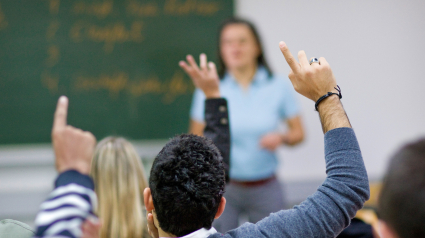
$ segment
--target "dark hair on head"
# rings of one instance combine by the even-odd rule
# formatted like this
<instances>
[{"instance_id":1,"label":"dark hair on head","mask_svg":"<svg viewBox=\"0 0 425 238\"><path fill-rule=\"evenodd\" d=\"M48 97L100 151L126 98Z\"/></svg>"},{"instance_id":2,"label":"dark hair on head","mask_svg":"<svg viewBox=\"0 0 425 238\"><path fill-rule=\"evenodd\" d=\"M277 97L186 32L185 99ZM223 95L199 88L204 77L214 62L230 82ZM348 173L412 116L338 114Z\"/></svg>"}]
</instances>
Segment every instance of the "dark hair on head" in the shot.
<instances>
[{"instance_id":1,"label":"dark hair on head","mask_svg":"<svg viewBox=\"0 0 425 238\"><path fill-rule=\"evenodd\" d=\"M210 229L213 221L218 209L223 193L224 195L225 178L224 167L221 155L219 151L212 141L206 138L190 134L184 134L175 137L170 140L159 153L155 159L152 166L149 180L149 184L158 221L160 226L164 231L180 237L188 234L202 228Z\"/></svg>"},{"instance_id":2,"label":"dark hair on head","mask_svg":"<svg viewBox=\"0 0 425 238\"><path fill-rule=\"evenodd\" d=\"M260 37L258 33L258 32L253 24L247 20L235 17L232 17L222 22L219 29L218 40L218 73L220 78L223 78L225 74L227 69L222 58L220 49L221 45L221 35L225 27L229 25L236 24L243 24L247 26L253 34L259 48L260 52L259 56L257 58L257 62L258 66L263 66L266 70L270 78L273 74L265 58L263 49Z\"/></svg>"},{"instance_id":3,"label":"dark hair on head","mask_svg":"<svg viewBox=\"0 0 425 238\"><path fill-rule=\"evenodd\" d=\"M378 210L380 219L386 222L397 234L401 238L412 238L425 237L425 225L423 224L425 220L425 138L416 142L408 144L403 147L391 158L389 166L383 182L383 186L379 197Z\"/></svg>"}]
</instances>

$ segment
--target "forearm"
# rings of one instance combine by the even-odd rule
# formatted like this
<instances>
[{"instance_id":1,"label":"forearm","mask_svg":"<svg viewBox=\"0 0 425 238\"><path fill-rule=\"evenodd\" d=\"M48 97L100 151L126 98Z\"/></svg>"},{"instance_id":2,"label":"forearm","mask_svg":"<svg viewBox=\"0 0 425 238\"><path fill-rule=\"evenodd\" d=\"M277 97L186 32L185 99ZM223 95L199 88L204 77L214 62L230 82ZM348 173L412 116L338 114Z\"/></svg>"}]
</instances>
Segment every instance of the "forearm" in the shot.
<instances>
[{"instance_id":1,"label":"forearm","mask_svg":"<svg viewBox=\"0 0 425 238\"><path fill-rule=\"evenodd\" d=\"M93 212L97 199L93 190L94 186L93 182L89 176L83 175L76 171L67 171L60 174L55 183L55 188L50 194L46 201L41 204L40 209L35 220L36 230L36 237L55 237L59 236L64 237L80 237L82 232L81 226L85 219L90 216L94 216Z\"/></svg>"},{"instance_id":2,"label":"forearm","mask_svg":"<svg viewBox=\"0 0 425 238\"><path fill-rule=\"evenodd\" d=\"M205 127L205 123L199 122L193 119L190 120L189 129L189 133L192 134L200 136L203 136L203 134Z\"/></svg>"},{"instance_id":3,"label":"forearm","mask_svg":"<svg viewBox=\"0 0 425 238\"><path fill-rule=\"evenodd\" d=\"M290 129L290 130L283 134L282 137L282 143L286 145L293 146L298 144L304 140L304 134L302 130L292 129Z\"/></svg>"},{"instance_id":4,"label":"forearm","mask_svg":"<svg viewBox=\"0 0 425 238\"><path fill-rule=\"evenodd\" d=\"M280 142L283 144L291 146L295 145L303 141L304 137L304 132L301 120L301 116L297 115L286 120L286 125L287 123L288 128L287 132L281 136L282 141Z\"/></svg>"},{"instance_id":5,"label":"forearm","mask_svg":"<svg viewBox=\"0 0 425 238\"><path fill-rule=\"evenodd\" d=\"M318 107L323 132L325 133L333 129L344 127L351 128L351 125L338 96L334 95L327 98L320 103Z\"/></svg>"}]
</instances>

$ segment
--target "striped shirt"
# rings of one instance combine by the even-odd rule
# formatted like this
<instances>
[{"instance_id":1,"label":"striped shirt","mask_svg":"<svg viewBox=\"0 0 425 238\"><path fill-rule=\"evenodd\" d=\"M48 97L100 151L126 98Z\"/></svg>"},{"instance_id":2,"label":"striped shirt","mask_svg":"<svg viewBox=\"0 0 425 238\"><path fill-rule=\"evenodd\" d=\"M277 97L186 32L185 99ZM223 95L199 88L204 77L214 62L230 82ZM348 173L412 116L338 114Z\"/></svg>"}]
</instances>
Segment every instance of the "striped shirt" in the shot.
<instances>
[{"instance_id":1,"label":"striped shirt","mask_svg":"<svg viewBox=\"0 0 425 238\"><path fill-rule=\"evenodd\" d=\"M35 220L36 230L37 228L35 237L82 237L82 232L81 227L83 222L88 218L95 217L93 211L97 204L97 198L95 193L93 180L88 176L80 173L74 170L69 170L59 175L55 182L55 188L49 195L46 201L41 204L40 209Z\"/></svg>"}]
</instances>

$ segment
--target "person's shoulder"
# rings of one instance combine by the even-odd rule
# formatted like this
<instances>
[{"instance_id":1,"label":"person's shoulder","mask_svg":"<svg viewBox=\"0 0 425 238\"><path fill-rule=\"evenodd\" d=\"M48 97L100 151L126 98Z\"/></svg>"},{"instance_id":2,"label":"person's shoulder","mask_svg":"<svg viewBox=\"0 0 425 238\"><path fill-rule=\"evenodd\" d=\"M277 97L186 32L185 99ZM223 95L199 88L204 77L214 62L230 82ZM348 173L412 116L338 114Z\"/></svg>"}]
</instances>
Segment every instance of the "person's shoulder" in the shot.
<instances>
[{"instance_id":1,"label":"person's shoulder","mask_svg":"<svg viewBox=\"0 0 425 238\"><path fill-rule=\"evenodd\" d=\"M1 234L5 235L6 237L23 238L27 238L31 237L35 235L35 233L31 227L24 223L19 221L9 219L5 219L0 221L0 235L2 238Z\"/></svg>"},{"instance_id":2,"label":"person's shoulder","mask_svg":"<svg viewBox=\"0 0 425 238\"><path fill-rule=\"evenodd\" d=\"M247 222L237 228L227 232L225 234L217 233L208 236L208 238L217 238L221 237L230 238L234 238L253 237L265 237L262 232L260 227L259 227L255 224Z\"/></svg>"}]
</instances>

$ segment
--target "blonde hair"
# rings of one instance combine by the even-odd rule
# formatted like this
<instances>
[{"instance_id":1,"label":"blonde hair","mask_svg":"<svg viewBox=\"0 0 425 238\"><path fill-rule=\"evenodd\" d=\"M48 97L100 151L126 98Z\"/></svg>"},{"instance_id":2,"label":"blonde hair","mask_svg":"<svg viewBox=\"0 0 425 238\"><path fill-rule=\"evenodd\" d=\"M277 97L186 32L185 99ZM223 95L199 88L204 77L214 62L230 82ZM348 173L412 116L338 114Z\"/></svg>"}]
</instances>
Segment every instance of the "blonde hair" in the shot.
<instances>
[{"instance_id":1,"label":"blonde hair","mask_svg":"<svg viewBox=\"0 0 425 238\"><path fill-rule=\"evenodd\" d=\"M96 211L102 223L100 234L100 238L125 238L142 237L145 231L146 227L145 209L143 201L143 192L147 185L147 181L141 161L132 144L123 138L117 137L107 137L98 143L92 161L91 172L95 185L95 191L98 197L99 203Z\"/></svg>"}]
</instances>

